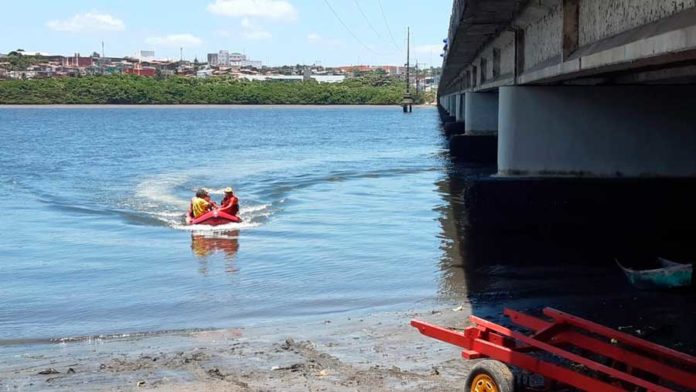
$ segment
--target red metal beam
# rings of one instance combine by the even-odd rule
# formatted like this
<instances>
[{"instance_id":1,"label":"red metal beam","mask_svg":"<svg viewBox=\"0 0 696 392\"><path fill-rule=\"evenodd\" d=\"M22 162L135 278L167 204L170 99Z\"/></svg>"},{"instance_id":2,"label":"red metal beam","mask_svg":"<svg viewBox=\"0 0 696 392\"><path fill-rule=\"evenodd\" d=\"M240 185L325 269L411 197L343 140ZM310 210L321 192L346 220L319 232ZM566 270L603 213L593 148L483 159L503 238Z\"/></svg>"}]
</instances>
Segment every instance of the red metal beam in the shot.
<instances>
[{"instance_id":1,"label":"red metal beam","mask_svg":"<svg viewBox=\"0 0 696 392\"><path fill-rule=\"evenodd\" d=\"M622 343L631 345L637 348L687 365L696 366L696 357L641 339L632 335L626 334L582 318L565 313L552 308L544 308L543 313L554 320L560 322L564 322L597 334L616 339Z\"/></svg>"},{"instance_id":2,"label":"red metal beam","mask_svg":"<svg viewBox=\"0 0 696 392\"><path fill-rule=\"evenodd\" d=\"M514 309L504 308L504 315L508 317L514 323L523 327L524 328L534 332L541 330L547 327L552 324L551 322L513 310Z\"/></svg>"},{"instance_id":3,"label":"red metal beam","mask_svg":"<svg viewBox=\"0 0 696 392\"><path fill-rule=\"evenodd\" d=\"M468 348L471 340L463 333L418 320L412 320L410 324L418 329L421 334L458 346L464 348Z\"/></svg>"},{"instance_id":4,"label":"red metal beam","mask_svg":"<svg viewBox=\"0 0 696 392\"><path fill-rule=\"evenodd\" d=\"M556 344L563 342L601 355L611 359L658 376L679 385L692 388L696 388L696 374L677 369L666 364L621 348L575 331L569 330L554 336L549 343ZM509 309L505 309L505 315L509 317L515 323L533 331L542 330L553 324L553 323Z\"/></svg>"},{"instance_id":5,"label":"red metal beam","mask_svg":"<svg viewBox=\"0 0 696 392\"><path fill-rule=\"evenodd\" d=\"M574 331L568 331L557 336L557 340L567 342L578 347L587 349L614 360L625 364L633 368L639 369L652 374L681 386L688 387L692 389L696 389L696 374L675 368L663 363L641 355L633 353L611 344L609 344Z\"/></svg>"},{"instance_id":6,"label":"red metal beam","mask_svg":"<svg viewBox=\"0 0 696 392\"><path fill-rule=\"evenodd\" d=\"M515 351L505 347L498 346L481 339L476 339L473 343L472 349L488 357L541 375L551 380L555 380L563 384L568 385L587 391L618 392L626 392L621 388L601 381L571 370L539 359L533 356Z\"/></svg>"},{"instance_id":7,"label":"red metal beam","mask_svg":"<svg viewBox=\"0 0 696 392\"><path fill-rule=\"evenodd\" d=\"M637 386L643 387L650 391L659 392L670 392L672 390L609 367L593 361L563 349L541 341L536 340L518 332L513 331L509 329L474 316L470 316L470 320L474 323L492 330L503 335L511 337L522 343L538 348L559 357L575 362L584 366L589 369L606 374L618 380L624 381ZM479 351L474 346L474 350Z\"/></svg>"}]
</instances>

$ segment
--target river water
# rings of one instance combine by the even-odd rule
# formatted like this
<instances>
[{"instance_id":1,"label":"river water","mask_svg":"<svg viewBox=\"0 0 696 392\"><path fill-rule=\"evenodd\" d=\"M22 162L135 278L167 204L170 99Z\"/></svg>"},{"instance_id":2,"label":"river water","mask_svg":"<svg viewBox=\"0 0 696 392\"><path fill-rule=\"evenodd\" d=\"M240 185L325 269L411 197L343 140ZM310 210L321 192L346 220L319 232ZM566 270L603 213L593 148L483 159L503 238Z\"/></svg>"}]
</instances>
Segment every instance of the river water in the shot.
<instances>
[{"instance_id":1,"label":"river water","mask_svg":"<svg viewBox=\"0 0 696 392\"><path fill-rule=\"evenodd\" d=\"M4 202L0 248L0 340L4 342L92 335L235 326L341 312L394 310L450 298L450 291L443 290L441 266L449 243L441 224L445 199L438 184L444 180L446 164L434 108L418 108L406 116L396 107L139 107L48 108L0 108L0 194ZM183 214L196 188L207 187L218 200L226 186L233 186L240 198L243 223L211 228L182 226Z\"/></svg>"},{"instance_id":2,"label":"river water","mask_svg":"<svg viewBox=\"0 0 696 392\"><path fill-rule=\"evenodd\" d=\"M279 325L333 317L468 304L475 314L503 323L503 307L536 312L548 305L612 326L656 331L648 338L684 351L696 352L696 296L682 292L641 292L629 285L613 258L647 241L593 234L592 224L573 235L536 235L529 233L474 235L466 230L466 217L473 211L464 198L473 179L495 173L492 168L471 168L449 160L435 108L418 107L407 116L397 107L246 107L0 107L0 194L4 207L0 220L0 346L13 346L72 337L152 333L203 328L232 328L266 324ZM216 227L182 225L184 213L196 188L207 187L218 201L226 186L233 186L240 198L243 223ZM525 194L499 195L515 201ZM694 241L686 240L691 255Z\"/></svg>"}]
</instances>

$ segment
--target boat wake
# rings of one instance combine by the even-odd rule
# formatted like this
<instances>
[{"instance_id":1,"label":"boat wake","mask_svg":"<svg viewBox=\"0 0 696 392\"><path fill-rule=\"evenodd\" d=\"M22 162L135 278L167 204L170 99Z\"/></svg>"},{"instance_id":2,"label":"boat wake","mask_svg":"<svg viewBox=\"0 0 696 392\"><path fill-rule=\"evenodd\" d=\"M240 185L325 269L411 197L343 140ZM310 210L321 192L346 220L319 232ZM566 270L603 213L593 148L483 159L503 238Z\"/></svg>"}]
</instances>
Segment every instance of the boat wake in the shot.
<instances>
[{"instance_id":1,"label":"boat wake","mask_svg":"<svg viewBox=\"0 0 696 392\"><path fill-rule=\"evenodd\" d=\"M241 222L215 226L205 225L185 225L185 214L188 208L190 198L181 194L192 195L198 187L190 185L193 174L179 174L175 173L146 179L136 187L135 198L123 202L126 206L148 216L169 227L179 230L197 232L220 232L243 228L258 227L270 219L274 212L276 205L282 204L285 200L269 203L263 203L252 200L242 200L240 211ZM224 192L224 188L208 188L210 195L221 196Z\"/></svg>"},{"instance_id":2,"label":"boat wake","mask_svg":"<svg viewBox=\"0 0 696 392\"><path fill-rule=\"evenodd\" d=\"M165 173L145 178L136 185L134 194L116 201L117 208L109 212L115 212L122 216L129 222L136 224L166 226L177 230L199 232L217 232L261 226L283 210L285 202L291 198L293 193L303 189L321 184L343 182L368 178L380 178L409 175L434 170L431 166L408 168L395 168L388 170L342 170L326 172L320 170L315 173L288 176L284 173L267 172L255 174L259 178L266 178L245 183L244 177L234 180L225 179L223 184L231 183L244 190L240 195L241 203L240 215L242 222L215 226L203 225L185 225L185 214L189 206L190 199L197 189L212 182L205 174L188 171ZM219 185L206 188L216 201L219 201L224 193L224 187ZM219 184L219 178L215 180Z\"/></svg>"}]
</instances>

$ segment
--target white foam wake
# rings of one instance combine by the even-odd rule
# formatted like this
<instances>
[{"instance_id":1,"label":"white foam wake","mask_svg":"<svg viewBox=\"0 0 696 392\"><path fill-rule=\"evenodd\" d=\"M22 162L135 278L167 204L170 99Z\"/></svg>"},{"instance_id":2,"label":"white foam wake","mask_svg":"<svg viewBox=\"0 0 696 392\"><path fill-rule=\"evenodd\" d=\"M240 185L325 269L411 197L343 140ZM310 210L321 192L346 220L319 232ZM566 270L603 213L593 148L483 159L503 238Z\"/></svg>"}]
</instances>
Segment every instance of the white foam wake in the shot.
<instances>
[{"instance_id":1,"label":"white foam wake","mask_svg":"<svg viewBox=\"0 0 696 392\"><path fill-rule=\"evenodd\" d=\"M176 196L174 189L179 185L184 183L190 178L191 174L181 173L173 173L165 175L149 178L145 180L136 186L135 197L143 203L142 207L149 208L162 208L163 206L184 209L188 208L188 200Z\"/></svg>"},{"instance_id":2,"label":"white foam wake","mask_svg":"<svg viewBox=\"0 0 696 392\"><path fill-rule=\"evenodd\" d=\"M194 175L189 172L184 173L169 173L148 178L137 185L133 199L126 201L125 206L151 216L170 227L179 230L207 232L218 232L246 228L258 227L264 221L272 215L271 204L259 204L245 205L243 199L241 204L240 215L242 222L216 226L202 225L187 225L183 222L189 205L189 199L178 197L176 189L190 180ZM206 188L211 195L220 195L224 194L224 188ZM196 189L191 189L193 194Z\"/></svg>"}]
</instances>

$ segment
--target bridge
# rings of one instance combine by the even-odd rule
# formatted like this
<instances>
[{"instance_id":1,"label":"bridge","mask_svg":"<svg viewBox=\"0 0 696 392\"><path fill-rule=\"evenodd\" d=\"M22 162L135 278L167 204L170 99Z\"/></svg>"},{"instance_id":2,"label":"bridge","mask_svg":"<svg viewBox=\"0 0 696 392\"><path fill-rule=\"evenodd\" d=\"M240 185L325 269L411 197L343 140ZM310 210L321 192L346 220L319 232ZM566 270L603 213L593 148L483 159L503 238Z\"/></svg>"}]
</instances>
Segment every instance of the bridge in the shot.
<instances>
[{"instance_id":1,"label":"bridge","mask_svg":"<svg viewBox=\"0 0 696 392\"><path fill-rule=\"evenodd\" d=\"M620 228L656 225L665 229L690 229L694 225L696 193L696 0L454 0L439 88L439 106L451 151L460 161L491 166L493 175L469 192L470 205L487 209L482 225L523 226L523 221L536 220L539 225L602 222L618 229L617 221L623 222ZM479 209L469 209L471 225L476 221ZM534 209L545 217L534 217L528 210Z\"/></svg>"}]
</instances>

